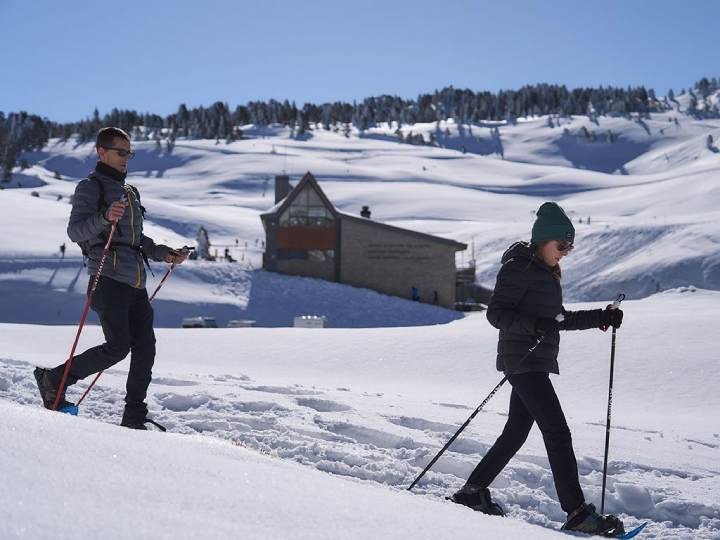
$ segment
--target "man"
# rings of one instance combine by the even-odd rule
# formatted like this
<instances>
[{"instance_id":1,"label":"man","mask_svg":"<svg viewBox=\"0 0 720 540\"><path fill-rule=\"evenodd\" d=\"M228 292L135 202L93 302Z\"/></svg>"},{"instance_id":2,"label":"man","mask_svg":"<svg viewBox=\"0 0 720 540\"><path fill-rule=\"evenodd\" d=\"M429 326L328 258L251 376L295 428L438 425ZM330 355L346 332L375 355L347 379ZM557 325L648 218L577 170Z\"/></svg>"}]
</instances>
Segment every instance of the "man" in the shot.
<instances>
[{"instance_id":1,"label":"man","mask_svg":"<svg viewBox=\"0 0 720 540\"><path fill-rule=\"evenodd\" d=\"M131 353L130 367L127 381L124 413L120 425L135 429L145 429L148 410L145 401L155 354L155 338L153 328L153 311L145 288L146 274L143 263L149 259L182 265L187 256L187 250L176 250L164 245L158 245L143 233L143 209L137 190L125 183L128 161L134 156L128 135L119 128L109 127L99 130L96 142L96 150L99 160L94 171L77 185L72 203L72 209L67 230L69 237L80 245L88 258L89 291L99 266L102 253L113 221L118 223L91 305L99 317L106 342L73 357L67 381L67 386L118 363ZM36 368L34 372L45 408L51 409L57 396L65 365L61 364L52 369ZM69 406L62 388L59 407Z\"/></svg>"}]
</instances>

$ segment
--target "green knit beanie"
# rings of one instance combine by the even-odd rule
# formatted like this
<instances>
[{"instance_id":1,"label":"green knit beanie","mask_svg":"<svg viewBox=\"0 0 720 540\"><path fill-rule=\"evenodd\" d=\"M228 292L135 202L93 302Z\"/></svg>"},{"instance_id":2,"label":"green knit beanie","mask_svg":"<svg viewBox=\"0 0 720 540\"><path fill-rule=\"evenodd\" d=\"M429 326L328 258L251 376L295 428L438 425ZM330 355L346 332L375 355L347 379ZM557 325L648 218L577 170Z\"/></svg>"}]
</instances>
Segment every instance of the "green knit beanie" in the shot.
<instances>
[{"instance_id":1,"label":"green knit beanie","mask_svg":"<svg viewBox=\"0 0 720 540\"><path fill-rule=\"evenodd\" d=\"M531 241L534 245L539 245L543 242L550 240L564 240L573 243L575 235L575 230L571 221L560 206L553 202L544 202L536 213L536 220L533 226Z\"/></svg>"}]
</instances>

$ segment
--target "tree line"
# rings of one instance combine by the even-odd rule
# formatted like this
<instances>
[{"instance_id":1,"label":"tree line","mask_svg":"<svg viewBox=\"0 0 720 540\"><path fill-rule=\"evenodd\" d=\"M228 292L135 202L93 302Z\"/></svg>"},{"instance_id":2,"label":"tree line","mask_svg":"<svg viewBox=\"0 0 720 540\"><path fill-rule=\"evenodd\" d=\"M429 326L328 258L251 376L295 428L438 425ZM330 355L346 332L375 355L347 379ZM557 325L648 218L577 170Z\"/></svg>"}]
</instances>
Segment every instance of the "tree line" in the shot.
<instances>
[{"instance_id":1,"label":"tree line","mask_svg":"<svg viewBox=\"0 0 720 540\"><path fill-rule=\"evenodd\" d=\"M315 126L327 129L343 127L347 135L352 125L361 132L381 124L395 124L396 128L421 122L438 122L450 119L463 124L476 124L486 121L512 121L519 117L550 115L627 115L634 113L644 115L673 108L674 95L671 89L665 98L658 99L653 90L641 86L632 88L606 87L569 89L563 85L538 84L524 86L518 90L478 91L448 87L410 99L387 95L366 98L360 103L337 102L320 104L306 103L301 107L287 100L253 101L231 109L227 103L219 101L208 107L188 107L182 103L175 113L165 116L115 108L102 117L96 108L91 117L76 122L59 123L23 112L5 115L0 111L0 157L4 177L8 179L18 157L23 151L43 148L49 138L69 139L74 136L81 142L93 140L101 127L112 125L122 128L138 140L165 138L170 148L177 136L198 139L222 139L230 142L243 137L242 126L252 124L259 126L278 124L290 127L292 137L302 137ZM698 116L720 116L717 104L710 104L709 96L720 88L717 77L700 79L695 85L687 112Z\"/></svg>"}]
</instances>

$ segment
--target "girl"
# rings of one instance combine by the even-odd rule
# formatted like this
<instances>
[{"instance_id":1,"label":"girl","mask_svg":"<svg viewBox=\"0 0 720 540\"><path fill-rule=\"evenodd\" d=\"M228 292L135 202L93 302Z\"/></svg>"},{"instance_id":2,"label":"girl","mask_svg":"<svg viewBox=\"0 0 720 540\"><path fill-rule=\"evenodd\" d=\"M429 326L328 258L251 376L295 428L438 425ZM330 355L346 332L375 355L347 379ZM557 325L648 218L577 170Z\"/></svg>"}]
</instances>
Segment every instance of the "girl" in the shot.
<instances>
[{"instance_id":1,"label":"girl","mask_svg":"<svg viewBox=\"0 0 720 540\"><path fill-rule=\"evenodd\" d=\"M488 321L499 330L497 369L505 373L512 387L507 422L501 435L472 473L464 486L450 498L455 502L488 514L504 515L502 508L491 500L488 487L524 443L533 424L537 423L543 437L561 507L569 515L562 529L611 536L624 534L623 524L616 516L599 515L592 504L587 504L580 486L571 437L562 409L549 377L550 373L559 374L557 359L560 338L558 330L580 330L594 328L620 327L623 314L620 309L591 310L570 312L563 308L559 261L573 249L575 230L570 220L557 204L546 201L537 212L530 243L516 242L505 252L487 312ZM541 336L542 340L529 356L520 362ZM558 314L565 316L562 322L555 320Z\"/></svg>"}]
</instances>

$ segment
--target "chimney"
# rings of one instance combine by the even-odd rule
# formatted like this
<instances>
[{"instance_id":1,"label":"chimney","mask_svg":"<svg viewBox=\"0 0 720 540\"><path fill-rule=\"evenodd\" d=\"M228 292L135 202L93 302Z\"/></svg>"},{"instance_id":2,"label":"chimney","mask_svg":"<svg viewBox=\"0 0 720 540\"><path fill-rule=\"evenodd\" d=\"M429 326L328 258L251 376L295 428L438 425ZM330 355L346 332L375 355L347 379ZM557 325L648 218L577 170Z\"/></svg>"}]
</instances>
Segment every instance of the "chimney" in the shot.
<instances>
[{"instance_id":1,"label":"chimney","mask_svg":"<svg viewBox=\"0 0 720 540\"><path fill-rule=\"evenodd\" d=\"M370 212L369 206L363 206L360 215L365 218L370 219L371 215L371 210Z\"/></svg>"},{"instance_id":2,"label":"chimney","mask_svg":"<svg viewBox=\"0 0 720 540\"><path fill-rule=\"evenodd\" d=\"M275 204L276 204L283 199L292 191L292 187L290 184L290 180L288 175L275 175Z\"/></svg>"}]
</instances>

